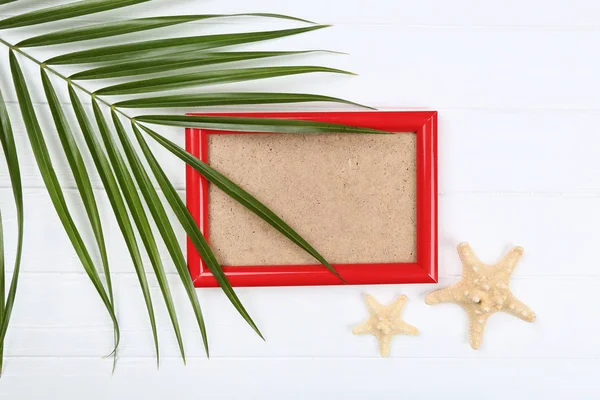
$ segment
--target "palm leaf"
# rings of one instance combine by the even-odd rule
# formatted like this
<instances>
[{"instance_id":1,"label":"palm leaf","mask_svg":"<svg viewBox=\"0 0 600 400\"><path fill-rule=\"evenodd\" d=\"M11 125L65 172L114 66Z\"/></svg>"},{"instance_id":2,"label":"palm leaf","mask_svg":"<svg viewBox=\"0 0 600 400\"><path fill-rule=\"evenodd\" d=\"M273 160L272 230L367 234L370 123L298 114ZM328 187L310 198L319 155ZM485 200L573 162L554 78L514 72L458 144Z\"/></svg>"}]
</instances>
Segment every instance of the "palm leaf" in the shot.
<instances>
[{"instance_id":1,"label":"palm leaf","mask_svg":"<svg viewBox=\"0 0 600 400\"><path fill-rule=\"evenodd\" d=\"M192 51L179 54L173 54L127 62L114 64L82 71L71 75L69 79L76 80L101 79L132 76L171 71L185 68L252 60L257 59L310 53L316 51L299 51L285 52L281 51L269 52L214 52Z\"/></svg>"},{"instance_id":2,"label":"palm leaf","mask_svg":"<svg viewBox=\"0 0 600 400\"><path fill-rule=\"evenodd\" d=\"M148 146L136 124L132 122L132 127L136 136L137 140L148 163L153 172L158 183L166 198L187 234L195 247L222 289L236 309L260 337L264 339L258 328L245 309L231 286L215 256L190 213Z\"/></svg>"},{"instance_id":3,"label":"palm leaf","mask_svg":"<svg viewBox=\"0 0 600 400\"><path fill-rule=\"evenodd\" d=\"M23 243L23 199L22 186L19 163L14 138L12 127L3 96L0 90L0 143L2 146L9 173L16 208L18 229L16 254L13 272L13 275L7 296L6 297L4 262L4 250L0 250L0 257L2 257L0 293L0 375L2 375L4 342L16 295L20 271Z\"/></svg>"},{"instance_id":4,"label":"palm leaf","mask_svg":"<svg viewBox=\"0 0 600 400\"><path fill-rule=\"evenodd\" d=\"M115 327L115 360L119 337L106 243L98 208L82 153L48 74L54 74L67 84L70 98L86 148L100 177L130 256L138 279L149 317L158 364L159 346L153 304L138 242L140 238L154 271L173 326L181 354L185 362L183 343L172 297L158 250L152 224L157 226L193 308L207 354L208 342L202 312L178 241L160 196L118 117L118 113L129 119L141 151L169 205L194 246L237 311L262 338L260 332L237 296L202 233L145 141L142 132L147 133L163 146L197 170L218 187L270 224L332 271L337 273L318 252L273 212L221 174L141 123L230 131L297 133L388 133L370 129L309 121L231 117L223 115L197 116L144 115L133 119L122 110L138 108L196 107L253 104L276 104L298 102L321 101L359 105L342 99L320 95L285 93L198 93L175 96L165 95L110 103L104 96L155 92L316 72L349 73L344 71L323 67L287 66L170 73L182 69L306 53L311 51L266 51L214 52L215 49L286 37L325 28L321 25L291 29L183 37L127 42L129 34L211 18L243 16L287 19L311 23L302 19L276 14L257 13L228 15L218 14L149 17L94 24L83 23L69 29L59 28L24 40L15 45L0 37L0 43L10 49L10 66L18 102L36 162L53 205L83 267L108 311ZM29 92L15 52L40 66L42 84L63 151L72 173L92 231L106 280L106 287L68 208L53 165ZM2 242L0 248L0 374L2 366L3 344L16 294L23 240L23 198L17 153L9 118L0 92L0 139L8 167L17 209L18 235L14 274L7 295ZM0 21L0 30L54 22L135 5L149 0L84 0L23 13ZM64 44L80 42L82 50L58 55L44 62L27 52L25 48ZM151 79L135 78L126 83L105 87L94 93L74 81L141 76L145 74L159 74ZM74 88L90 97L99 134L92 125ZM68 77L57 70L53 65L70 65L100 63ZM109 126L100 108L100 102L110 108L114 131ZM115 37L113 45L92 45L85 41ZM3 238L0 220L0 243ZM12 0L0 0L3 5Z\"/></svg>"},{"instance_id":5,"label":"palm leaf","mask_svg":"<svg viewBox=\"0 0 600 400\"><path fill-rule=\"evenodd\" d=\"M167 247L193 308L202 337L207 357L209 354L209 350L206 329L202 313L187 266L186 261L164 207L151 181L128 136L114 109L111 114L119 139L132 171L157 226L160 227L159 231Z\"/></svg>"},{"instance_id":6,"label":"palm leaf","mask_svg":"<svg viewBox=\"0 0 600 400\"><path fill-rule=\"evenodd\" d=\"M268 223L290 240L311 255L338 277L343 280L337 272L314 248L279 217L256 199L237 185L208 165L167 139L148 128L140 124L142 129L160 144L198 172L217 187Z\"/></svg>"},{"instance_id":7,"label":"palm leaf","mask_svg":"<svg viewBox=\"0 0 600 400\"><path fill-rule=\"evenodd\" d=\"M41 73L43 85L48 102L63 149L73 175L91 226L96 239L106 277L108 290L111 301L113 296L112 286L108 264L108 258L100 215L97 206L87 168L77 144L74 138L55 91L46 72L42 68Z\"/></svg>"},{"instance_id":8,"label":"palm leaf","mask_svg":"<svg viewBox=\"0 0 600 400\"><path fill-rule=\"evenodd\" d=\"M341 99L327 96L304 94L276 93L208 93L184 95L163 96L130 100L115 103L113 107L122 108L159 108L182 107L205 107L214 106L237 105L276 104L291 103L314 102L332 102L370 108L356 103Z\"/></svg>"},{"instance_id":9,"label":"palm leaf","mask_svg":"<svg viewBox=\"0 0 600 400\"><path fill-rule=\"evenodd\" d=\"M353 74L346 71L326 67L306 66L283 66L279 67L268 67L220 70L206 71L180 75L155 78L125 83L107 87L99 90L94 93L97 95L119 95L143 93L178 89L196 86L220 84L253 80L309 73L322 72L346 74Z\"/></svg>"},{"instance_id":10,"label":"palm leaf","mask_svg":"<svg viewBox=\"0 0 600 400\"><path fill-rule=\"evenodd\" d=\"M155 347L157 362L159 361L159 351L156 321L149 288L141 256L133 228L124 201L122 197L110 164L93 129L80 101L71 84L69 86L69 93L72 105L88 148L107 194L110 203L129 252L137 275L146 305L150 321Z\"/></svg>"},{"instance_id":11,"label":"palm leaf","mask_svg":"<svg viewBox=\"0 0 600 400\"><path fill-rule=\"evenodd\" d=\"M103 302L112 320L118 336L118 324L114 310L85 244L73 220L67 205L61 188L53 167L50 157L29 93L28 89L19 64L13 51L10 50L10 66L19 104L36 161L53 204L69 238L87 274Z\"/></svg>"},{"instance_id":12,"label":"palm leaf","mask_svg":"<svg viewBox=\"0 0 600 400\"><path fill-rule=\"evenodd\" d=\"M114 299L112 283L105 240L100 216L87 169L80 151L72 133L56 93L46 72L41 68L41 74L43 86L63 150L67 159L75 181L99 250L107 286L107 290L110 301L114 309ZM118 326L115 326L115 338L119 336L118 330ZM115 358L118 344L115 340Z\"/></svg>"},{"instance_id":13,"label":"palm leaf","mask_svg":"<svg viewBox=\"0 0 600 400\"><path fill-rule=\"evenodd\" d=\"M4 318L5 296L5 271L4 248L3 228L2 223L2 214L0 209L0 304L1 308L0 317L0 326ZM0 342L0 377L2 374L3 362L4 350L4 346L3 342Z\"/></svg>"},{"instance_id":14,"label":"palm leaf","mask_svg":"<svg viewBox=\"0 0 600 400\"><path fill-rule=\"evenodd\" d=\"M250 14L225 14L189 15L132 19L121 21L91 25L63 30L41 35L21 41L16 45L22 48L27 47L55 45L76 42L122 35L150 30L196 21L214 18L236 17L243 16L260 16L264 17L285 19L311 23L310 21L283 15L274 14L270 14L248 13Z\"/></svg>"},{"instance_id":15,"label":"palm leaf","mask_svg":"<svg viewBox=\"0 0 600 400\"><path fill-rule=\"evenodd\" d=\"M210 49L262 41L289 36L321 29L327 27L326 25L318 25L309 27L272 31L196 36L154 40L111 46L107 46L88 50L84 50L66 54L48 59L45 63L49 65L93 63L97 62L120 61L159 56L170 54Z\"/></svg>"},{"instance_id":16,"label":"palm leaf","mask_svg":"<svg viewBox=\"0 0 600 400\"><path fill-rule=\"evenodd\" d=\"M171 293L155 239L149 222L146 216L144 207L138 195L137 189L124 161L112 138L112 134L105 120L96 100L94 98L93 103L93 109L97 124L112 167L124 197L150 260L166 305L175 333L178 343L181 355L185 363L185 353L180 328Z\"/></svg>"},{"instance_id":17,"label":"palm leaf","mask_svg":"<svg viewBox=\"0 0 600 400\"><path fill-rule=\"evenodd\" d=\"M84 0L78 2L41 9L11 17L5 19L0 22L0 29L4 29L21 27L34 25L57 21L110 10L129 6L149 1L151 0Z\"/></svg>"},{"instance_id":18,"label":"palm leaf","mask_svg":"<svg viewBox=\"0 0 600 400\"><path fill-rule=\"evenodd\" d=\"M185 116L163 115L144 115L133 118L140 122L162 125L215 130L247 132L280 133L306 134L329 133L383 134L389 134L390 132L366 128L348 126L339 124L317 122L313 121L270 118L235 117L227 116Z\"/></svg>"}]
</instances>

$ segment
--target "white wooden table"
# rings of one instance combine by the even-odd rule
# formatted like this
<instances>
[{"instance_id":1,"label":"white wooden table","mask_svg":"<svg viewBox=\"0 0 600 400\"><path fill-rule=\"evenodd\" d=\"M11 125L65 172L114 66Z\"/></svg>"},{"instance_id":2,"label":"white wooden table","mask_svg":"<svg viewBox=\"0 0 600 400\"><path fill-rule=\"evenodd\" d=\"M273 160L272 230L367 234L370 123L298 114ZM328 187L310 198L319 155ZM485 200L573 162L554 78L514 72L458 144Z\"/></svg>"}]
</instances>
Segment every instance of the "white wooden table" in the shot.
<instances>
[{"instance_id":1,"label":"white wooden table","mask_svg":"<svg viewBox=\"0 0 600 400\"><path fill-rule=\"evenodd\" d=\"M7 343L5 374L0 381L0 399L60 398L65 399L195 398L326 399L344 398L411 399L444 397L462 399L597 398L600 387L600 312L596 292L600 283L600 156L600 55L600 3L592 0L508 0L498 3L463 0L387 0L219 1L183 1L181 6L160 7L170 13L278 12L332 24L333 28L269 43L253 45L251 49L329 49L349 52L351 56L317 55L287 59L288 63L328 65L356 71L360 77L314 75L228 85L226 91L263 90L311 92L342 97L386 110L431 109L439 110L440 208L440 288L456 281L461 273L455 245L468 240L483 261L493 263L513 244L526 248L512 280L513 293L537 313L537 321L532 325L502 313L489 320L481 350L475 351L468 346L466 314L454 305L428 307L423 297L435 287L424 285L239 289L239 295L268 340L264 343L248 328L218 289L198 291L207 322L212 358L206 360L190 308L173 269L168 262L189 357L188 367L183 367L156 282L151 278L160 326L162 365L156 371L151 335L141 294L114 219L105 220L123 337L116 373L111 377L112 360L101 358L111 351L111 324L61 227L45 191L19 118L16 130L25 186L26 232L22 278ZM380 359L374 337L351 335L351 327L367 317L362 298L368 292L384 303L403 293L409 296L404 319L420 329L421 336L396 338L389 359ZM14 210L6 166L0 165L0 203L6 220L7 254L14 254ZM283 22L231 20L225 24L205 23L204 31L281 28ZM161 160L183 195L185 189L183 165L162 152ZM64 161L56 166L71 199L75 199L74 185ZM161 0L139 7L141 16L168 2ZM95 21L126 17L118 12L86 18ZM99 204L105 215L111 215L103 190L99 190ZM163 132L183 144L183 132L169 129ZM50 149L60 151L59 142L50 130ZM10 112L17 112L14 94L7 94ZM32 93L38 107L46 107L41 93ZM285 107L280 109L324 109L316 105ZM0 78L5 95L10 84L8 75ZM32 78L38 75L33 65L25 63ZM7 67L6 50L2 49L0 62Z\"/></svg>"}]
</instances>

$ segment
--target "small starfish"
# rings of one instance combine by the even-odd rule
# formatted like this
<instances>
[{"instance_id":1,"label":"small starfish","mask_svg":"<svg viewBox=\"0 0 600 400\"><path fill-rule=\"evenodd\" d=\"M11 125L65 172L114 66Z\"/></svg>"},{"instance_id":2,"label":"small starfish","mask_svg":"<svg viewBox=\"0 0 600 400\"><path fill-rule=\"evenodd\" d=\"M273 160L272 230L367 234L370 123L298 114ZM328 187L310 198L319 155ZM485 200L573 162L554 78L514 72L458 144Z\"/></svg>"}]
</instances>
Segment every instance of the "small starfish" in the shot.
<instances>
[{"instance_id":1,"label":"small starfish","mask_svg":"<svg viewBox=\"0 0 600 400\"><path fill-rule=\"evenodd\" d=\"M377 339L379 344L380 354L385 357L389 354L390 348L390 342L394 335L402 334L409 335L418 335L418 329L402 320L401 314L407 299L405 295L401 296L388 306L384 306L379 303L370 295L366 295L365 300L370 316L368 320L356 326L352 331L354 335L365 334L373 334Z\"/></svg>"},{"instance_id":2,"label":"small starfish","mask_svg":"<svg viewBox=\"0 0 600 400\"><path fill-rule=\"evenodd\" d=\"M471 347L477 349L481 346L484 328L488 318L495 312L502 311L509 313L525 321L532 322L537 318L529 308L514 297L508 286L511 275L516 265L523 253L523 247L513 247L499 262L492 266L485 265L475 256L469 244L464 242L458 245L458 251L462 264L462 279L450 287L432 292L425 299L426 303L430 305L442 303L453 303L461 305L468 314L469 322L469 334Z\"/></svg>"}]
</instances>

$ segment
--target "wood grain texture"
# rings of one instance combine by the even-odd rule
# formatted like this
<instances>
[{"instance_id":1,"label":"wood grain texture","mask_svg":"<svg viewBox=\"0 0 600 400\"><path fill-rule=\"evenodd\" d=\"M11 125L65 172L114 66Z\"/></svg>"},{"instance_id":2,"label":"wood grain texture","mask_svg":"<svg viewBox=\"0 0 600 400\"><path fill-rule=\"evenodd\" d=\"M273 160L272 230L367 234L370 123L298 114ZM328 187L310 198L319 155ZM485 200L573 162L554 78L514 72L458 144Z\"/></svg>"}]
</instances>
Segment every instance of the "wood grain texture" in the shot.
<instances>
[{"instance_id":1,"label":"wood grain texture","mask_svg":"<svg viewBox=\"0 0 600 400\"><path fill-rule=\"evenodd\" d=\"M537 322L530 324L503 313L492 316L487 323L485 342L477 353L468 346L467 317L463 309L455 305L427 306L424 301L426 294L436 288L442 288L458 281L459 277L441 278L439 285L370 286L324 287L238 288L237 292L266 338L264 342L239 318L225 296L217 289L197 291L204 311L211 348L211 358L244 358L379 358L376 339L371 336L353 336L350 330L367 317L363 299L366 293L372 294L384 305L402 294L409 296L403 318L420 329L419 337L398 337L393 342L389 358L500 358L545 359L550 357L568 359L596 359L600 357L600 339L596 333L597 318L588 317L590 310L580 305L592 303L600 278L521 278L512 280L510 287L515 296L528 304L538 314ZM111 326L101 303L92 291L85 275L65 273L61 274L24 274L22 282L22 293L33 293L37 295L24 298L16 305L12 329L7 344L7 356L101 357L111 350L112 341ZM152 338L146 314L141 313L144 303L134 274L114 276L115 295L118 299L118 314L121 320L122 344L119 354L121 358L153 356ZM188 357L204 357L204 352L193 314L177 277L170 276ZM163 356L175 357L179 354L164 305L157 301L155 305L159 330L161 352ZM150 280L152 295L158 299L159 289L155 279ZM564 329L565 321L577 321L577 329Z\"/></svg>"},{"instance_id":2,"label":"wood grain texture","mask_svg":"<svg viewBox=\"0 0 600 400\"><path fill-rule=\"evenodd\" d=\"M600 6L595 2L588 0L574 0L567 2L547 2L543 0L531 0L524 2L517 0L508 0L500 4L482 4L468 0L457 0L451 3L437 0L424 0L416 2L409 0L380 0L367 7L363 0L345 0L341 8L339 0L324 2L317 0L308 0L301 2L266 0L255 0L251 3L240 1L230 1L225 3L217 1L205 1L199 6L192 4L197 0L183 0L175 3L170 0L155 0L150 4L143 4L135 8L139 14L151 13L157 7L169 5L163 12L167 14L220 13L224 10L232 13L255 12L259 11L287 14L325 23L364 24L424 25L426 26L437 25L496 27L516 28L521 27L541 28L556 27L587 29L599 26ZM103 16L86 16L85 20L102 20L106 18L124 18L121 12L117 11ZM39 4L44 6L55 5L63 0L44 0L25 4L26 7L33 8ZM11 4L0 11L13 16L17 7Z\"/></svg>"},{"instance_id":3,"label":"wood grain texture","mask_svg":"<svg viewBox=\"0 0 600 400\"><path fill-rule=\"evenodd\" d=\"M595 399L600 387L596 378L600 363L596 360L573 360L551 359L540 360L518 359L389 359L384 362L378 359L233 359L190 360L187 367L182 366L180 360L166 359L158 373L151 360L144 358L126 358L121 360L115 376L111 378L111 361L91 358L60 359L56 358L9 358L7 364L9 368L0 387L0 395L15 400L26 400L45 397L49 392L61 398L100 400L107 399L126 400L132 397L151 398L189 397L193 389L210 394L216 399L237 398L242 391L247 398L287 399L300 400L308 398L323 399L336 397L343 391L345 399L362 399L370 397L374 391L380 399L398 399L398 391L412 399L429 399L433 397L454 397L454 393L460 393L462 398L478 398L483 390L493 387L486 399L528 398L522 394L534 394L544 398L561 399L576 394L578 399ZM475 370L486 370L471 385L464 385L464 381L455 377L468 375ZM430 376L436 377L436 384L423 388L423 379ZM497 385L498 377L502 377L507 383ZM538 381L545 384L533 387ZM539 363L543 361L543 374ZM232 382L231 375L238 377Z\"/></svg>"},{"instance_id":4,"label":"wood grain texture","mask_svg":"<svg viewBox=\"0 0 600 400\"><path fill-rule=\"evenodd\" d=\"M26 208L24 272L8 337L5 375L0 382L0 398L20 400L47 397L103 399L186 397L201 393L208 398L370 398L396 398L399 392L412 399L460 395L464 398L481 397L481 390L493 388L486 399L545 397L595 399L600 388L600 342L596 333L600 324L595 295L600 277L596 248L600 242L600 162L596 152L600 145L599 59L594 51L600 39L600 5L594 0L505 2L378 0L367 5L361 0L301 1L181 1L157 0L141 6L136 16L169 13L278 12L339 25L331 29L248 47L267 50L319 48L347 51L352 56L314 55L281 60L293 64L317 64L352 70L360 77L316 75L307 79L285 78L223 86L226 91L282 91L314 93L340 97L386 109L435 109L439 111L440 243L440 285L303 288L244 288L237 292L268 339L261 342L236 314L221 292L211 289L197 291L205 312L214 358L205 360L193 316L171 264L166 260L190 358L188 368L182 367L164 306L157 304L163 359L161 371L156 371L142 297L126 251L102 190L97 191L114 271L118 312L123 328L123 344L116 373L111 379L111 361L100 358L111 351L111 324L68 243L39 177L20 117L15 117L15 130L24 177ZM469 240L483 262L494 263L513 244L526 248L510 286L514 293L535 311L539 319L531 325L502 314L489 318L484 345L476 353L468 345L466 315L458 306L427 307L423 300L428 291L454 283L461 273L455 244ZM351 327L366 317L362 297L367 291L384 303L403 293L409 296L405 318L420 328L421 336L395 339L389 360L379 360L373 338L351 336ZM220 23L196 24L166 31L170 35L281 28L283 23L264 20L255 23L243 18ZM5 220L8 266L14 256L16 227L7 172L2 160L0 164L0 204ZM184 196L184 165L161 151L159 160ZM65 161L56 157L55 166L70 203L78 199ZM48 114L41 119L51 152L60 154L60 147ZM0 84L9 102L9 113L17 115L10 80L1 77ZM37 67L23 61L29 84L39 81ZM321 104L271 108L275 111L325 109ZM90 21L116 20L125 17L117 12L85 18ZM168 137L183 145L183 130L160 129ZM42 92L31 92L37 108L47 108ZM57 50L31 49L39 57L52 57ZM1 35L16 41L24 34L17 29ZM2 15L15 15L15 2L0 9ZM206 111L253 111L253 106ZM7 52L0 50L0 65L7 66ZM84 228L84 214L78 213L75 220ZM58 89L62 101L68 103L65 89ZM152 290L158 296L158 286L151 276ZM97 174L92 175L94 186L101 187ZM184 232L177 228L178 238L184 244ZM56 4L64 0L25 3ZM467 385L464 377L477 376ZM349 109L328 105L326 109Z\"/></svg>"},{"instance_id":5,"label":"wood grain texture","mask_svg":"<svg viewBox=\"0 0 600 400\"><path fill-rule=\"evenodd\" d=\"M512 245L522 245L525 249L522 266L514 271L515 277L557 276L600 277L600 270L590 254L600 240L600 233L597 228L600 223L600 213L596 212L600 204L600 196L558 193L484 193L461 192L439 195L439 239L440 277L460 276L460 265L456 252L456 244L467 239L478 251L482 260L492 263ZM26 208L24 262L26 271L36 273L82 272L82 268L55 214L48 196L42 188L30 188L25 191L25 204ZM113 234L107 236L107 246L113 262L112 271L116 273L133 273L133 268L104 191L97 191L97 198L105 229ZM10 189L2 188L0 192L0 206L5 211L5 232L16 232L16 226ZM167 272L176 272L161 241L160 244ZM16 244L14 235L7 234L5 239L9 254ZM183 246L185 242L185 232L175 224L177 236ZM74 204L77 196L76 190L68 190L64 194ZM82 229L85 239L92 240L91 230ZM571 236L578 238L577 244L573 245L567 240ZM85 228L84 220L80 218L81 226ZM10 262L6 268L12 268Z\"/></svg>"},{"instance_id":6,"label":"wood grain texture","mask_svg":"<svg viewBox=\"0 0 600 400\"><path fill-rule=\"evenodd\" d=\"M597 131L595 127L600 125L600 111L510 110L489 110L441 109L439 115L440 134L439 141L439 191L444 194L452 194L458 192L531 193L548 194L567 193L581 195L600 194L600 159L594 145L583 145L597 143ZM17 147L23 155L21 160L24 185L30 188L44 187L28 145L27 137L19 118L15 118L15 138ZM156 150L157 157L179 190L185 190L184 164L159 146L150 141L150 145ZM59 177L66 187L75 188L75 184L62 153L59 140L49 125L46 135L50 149L56 156L55 164ZM184 145L184 133L177 129L165 129L159 127L159 131L175 142ZM10 187L3 158L0 162L0 188ZM90 169L92 181L96 188L103 187L95 171ZM11 104L8 111L16 116L17 107ZM315 110L315 107L295 106L303 110ZM394 109L392 105L385 109Z\"/></svg>"}]
</instances>

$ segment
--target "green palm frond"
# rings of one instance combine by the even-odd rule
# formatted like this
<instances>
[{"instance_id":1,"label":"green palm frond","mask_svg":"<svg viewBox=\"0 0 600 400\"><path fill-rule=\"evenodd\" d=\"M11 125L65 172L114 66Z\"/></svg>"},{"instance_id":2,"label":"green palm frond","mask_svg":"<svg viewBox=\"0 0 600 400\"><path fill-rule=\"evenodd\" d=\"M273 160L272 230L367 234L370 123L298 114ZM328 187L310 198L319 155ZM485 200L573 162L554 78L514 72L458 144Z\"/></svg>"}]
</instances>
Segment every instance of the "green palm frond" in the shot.
<instances>
[{"instance_id":1,"label":"green palm frond","mask_svg":"<svg viewBox=\"0 0 600 400\"><path fill-rule=\"evenodd\" d=\"M84 138L109 199L111 205L132 260L146 304L151 324L157 357L158 362L159 353L157 329L155 316L151 297L146 275L134 230L130 220L126 206L113 173L108 159L104 152L81 103L71 84L69 84L69 95Z\"/></svg>"},{"instance_id":2,"label":"green palm frond","mask_svg":"<svg viewBox=\"0 0 600 400\"><path fill-rule=\"evenodd\" d=\"M194 291L193 283L190 276L184 256L177 239L166 212L149 176L146 172L144 167L133 146L116 112L113 110L111 114L119 139L133 172L152 215L157 224L160 228L159 231L165 243L170 254L190 300L201 332L207 356L209 355L208 340L204 321L199 303Z\"/></svg>"},{"instance_id":3,"label":"green palm frond","mask_svg":"<svg viewBox=\"0 0 600 400\"><path fill-rule=\"evenodd\" d=\"M371 108L359 104L341 99L328 96L306 94L280 93L262 93L255 92L251 93L203 93L199 94L162 96L121 101L114 104L115 107L122 108L159 108L182 107L203 107L233 105L301 103L306 102L327 102L340 103L367 108Z\"/></svg>"},{"instance_id":4,"label":"green palm frond","mask_svg":"<svg viewBox=\"0 0 600 400\"><path fill-rule=\"evenodd\" d=\"M23 244L23 198L21 178L19 163L14 138L12 127L4 99L0 90L0 143L4 150L4 154L8 169L15 203L18 223L17 246L12 281L6 296L5 267L3 240L0 239L2 246L0 250L0 362L0 376L2 372L4 348L4 342L15 299L20 269ZM0 237L3 234L1 225L0 227Z\"/></svg>"},{"instance_id":5,"label":"green palm frond","mask_svg":"<svg viewBox=\"0 0 600 400\"><path fill-rule=\"evenodd\" d=\"M109 46L74 52L51 58L44 62L50 65L69 65L113 61L131 60L194 51L213 49L229 46L245 44L290 36L325 28L326 24L308 27L273 31L244 33L209 35L152 40L148 41Z\"/></svg>"},{"instance_id":6,"label":"green palm frond","mask_svg":"<svg viewBox=\"0 0 600 400\"><path fill-rule=\"evenodd\" d=\"M68 208L64 195L54 169L46 143L30 96L28 87L17 59L12 49L10 55L10 67L19 105L33 152L44 182L57 213L74 248L85 270L105 305L113 322L117 339L115 349L118 345L119 332L118 324L114 310L114 306L106 292L94 263ZM4 319L3 324L7 323L8 319Z\"/></svg>"},{"instance_id":7,"label":"green palm frond","mask_svg":"<svg viewBox=\"0 0 600 400\"><path fill-rule=\"evenodd\" d=\"M132 261L147 309L158 363L159 357L158 330L143 255L147 254L170 318L182 357L185 362L185 353L175 305L159 251L159 239L164 242L193 309L207 355L209 351L206 327L181 246L173 224L179 223L233 306L258 335L262 334L234 291L212 250L147 143L146 135L205 176L210 182L260 217L338 276L336 271L318 251L272 211L229 179L150 128L146 124L252 132L381 134L385 132L362 128L306 121L216 116L130 115L131 110L168 108L322 102L361 106L348 100L314 94L225 92L173 94L169 91L205 86L320 72L349 75L347 71L321 66L298 66L276 65L223 69L221 65L240 62L273 60L286 56L297 56L325 50L279 51L233 51L228 48L316 31L327 27L294 17L267 13L158 16L103 23L87 23L75 20L77 26L28 37L15 44L1 38L3 30L44 24L136 5L150 0L85 0L35 10L0 20L0 43L8 50L10 68L4 75L11 76L19 109L24 121L31 148L52 203L81 263L113 322L115 338L115 358L120 336L109 258L102 221L90 179L94 169L98 174ZM2 224L0 219L0 374L5 337L16 295L23 239L23 194L17 154L11 122L4 99L0 93L0 140L8 168L16 205L18 235L15 266L10 287L6 290ZM312 25L280 30L160 38L160 28L212 19L213 18L271 18ZM57 156L66 160L77 187L78 199L85 211L87 225L93 234L87 243L75 222L53 166ZM61 52L46 60L35 57L28 49L76 43L79 51ZM21 62L32 62L41 69L38 85L27 84ZM70 122L57 93L67 88L77 125ZM43 92L49 106L45 109L34 107L30 93L33 89ZM55 136L61 141L62 154L50 154L46 141ZM154 39L131 41L130 35L151 30L156 32ZM43 131L39 115L48 111L55 125ZM69 75L60 71L63 66L80 70ZM94 39L112 40L111 45L97 45ZM108 78L120 78L119 84L102 84ZM132 99L129 95L156 93L149 97ZM85 86L91 79L97 84L93 90ZM85 154L90 154L93 163L85 164ZM173 211L177 221L170 221L168 211ZM194 70L209 65L214 66L212 70ZM110 120L106 119L105 111L110 111ZM106 96L118 96L117 102ZM83 103L92 103L90 111Z\"/></svg>"},{"instance_id":8,"label":"green palm frond","mask_svg":"<svg viewBox=\"0 0 600 400\"><path fill-rule=\"evenodd\" d=\"M108 294L112 304L113 300L113 292L107 252L101 220L88 172L80 150L76 142L57 95L53 86L45 70L41 69L41 76L44 89L55 124L58 135L75 181L98 246L107 283Z\"/></svg>"},{"instance_id":9,"label":"green palm frond","mask_svg":"<svg viewBox=\"0 0 600 400\"><path fill-rule=\"evenodd\" d=\"M141 126L143 130L164 147L196 170L210 182L234 199L264 220L293 242L311 255L337 276L342 279L332 266L307 242L273 212L244 190L230 180L208 165L165 138L145 126Z\"/></svg>"},{"instance_id":10,"label":"green palm frond","mask_svg":"<svg viewBox=\"0 0 600 400\"><path fill-rule=\"evenodd\" d=\"M142 18L75 28L62 30L48 34L41 35L21 41L16 45L23 48L27 47L44 46L62 44L95 39L103 38L156 29L181 24L208 19L217 18L249 16L259 16L273 18L278 18L313 23L307 20L276 14L270 14L250 13L248 14L223 14L191 15L147 18Z\"/></svg>"},{"instance_id":11,"label":"green palm frond","mask_svg":"<svg viewBox=\"0 0 600 400\"><path fill-rule=\"evenodd\" d=\"M350 72L325 67L303 66L285 66L283 67L267 67L221 70L206 71L186 74L135 81L103 88L96 91L95 95L110 96L136 94L172 90L198 86L220 84L262 79L292 75L320 72L351 74Z\"/></svg>"},{"instance_id":12,"label":"green palm frond","mask_svg":"<svg viewBox=\"0 0 600 400\"><path fill-rule=\"evenodd\" d=\"M78 2L46 8L26 13L5 19L0 22L0 29L16 28L35 25L67 19L101 12L120 8L150 1L151 0L83 0Z\"/></svg>"},{"instance_id":13,"label":"green palm frond","mask_svg":"<svg viewBox=\"0 0 600 400\"><path fill-rule=\"evenodd\" d=\"M76 80L81 80L100 79L124 77L171 71L192 67L230 63L241 61L258 60L256 59L304 54L316 52L327 52L325 51L305 51L285 52L281 51L269 52L220 52L193 51L177 54L173 54L166 56L152 57L134 61L114 64L82 71L71 75L69 79Z\"/></svg>"},{"instance_id":14,"label":"green palm frond","mask_svg":"<svg viewBox=\"0 0 600 400\"><path fill-rule=\"evenodd\" d=\"M270 118L235 117L225 116L188 116L166 115L144 115L133 118L135 121L160 125L217 130L248 132L262 132L285 133L304 134L327 133L380 134L387 134L388 132L365 128L303 120L297 120Z\"/></svg>"},{"instance_id":15,"label":"green palm frond","mask_svg":"<svg viewBox=\"0 0 600 400\"><path fill-rule=\"evenodd\" d=\"M3 235L2 214L0 209L0 300L0 321L4 321L5 297L5 283L6 275L5 268L4 239ZM3 341L0 345L0 363L0 373L1 375L3 364L2 366L3 354Z\"/></svg>"},{"instance_id":16,"label":"green palm frond","mask_svg":"<svg viewBox=\"0 0 600 400\"><path fill-rule=\"evenodd\" d=\"M261 338L264 338L256 325L241 303L227 279L214 254L193 218L166 175L158 163L141 134L134 121L132 126L139 144L156 178L168 201L180 222L196 249L223 290L239 313Z\"/></svg>"}]
</instances>

